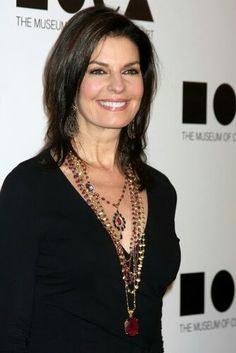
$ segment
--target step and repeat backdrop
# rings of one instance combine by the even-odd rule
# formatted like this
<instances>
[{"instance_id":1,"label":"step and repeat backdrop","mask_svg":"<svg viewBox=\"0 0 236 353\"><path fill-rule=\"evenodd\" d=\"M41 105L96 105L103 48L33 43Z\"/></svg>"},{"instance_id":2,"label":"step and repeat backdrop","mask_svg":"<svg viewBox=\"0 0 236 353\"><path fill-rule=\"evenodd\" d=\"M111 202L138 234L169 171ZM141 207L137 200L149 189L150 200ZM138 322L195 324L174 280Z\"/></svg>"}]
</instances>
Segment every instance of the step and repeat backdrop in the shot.
<instances>
[{"instance_id":1,"label":"step and repeat backdrop","mask_svg":"<svg viewBox=\"0 0 236 353\"><path fill-rule=\"evenodd\" d=\"M181 241L182 261L180 271L174 283L165 295L163 309L163 332L166 353L235 353L236 341L236 300L235 295L236 273L236 85L236 20L236 0L103 0L2 0L0 6L0 41L1 45L0 68L0 186L11 169L21 161L35 155L42 145L46 126L46 119L42 107L42 72L48 52L68 19L76 12L84 8L101 4L117 8L149 32L159 57L159 90L153 106L148 138L148 159L150 164L168 175L178 192L178 201L176 217L176 230Z\"/></svg>"}]
</instances>

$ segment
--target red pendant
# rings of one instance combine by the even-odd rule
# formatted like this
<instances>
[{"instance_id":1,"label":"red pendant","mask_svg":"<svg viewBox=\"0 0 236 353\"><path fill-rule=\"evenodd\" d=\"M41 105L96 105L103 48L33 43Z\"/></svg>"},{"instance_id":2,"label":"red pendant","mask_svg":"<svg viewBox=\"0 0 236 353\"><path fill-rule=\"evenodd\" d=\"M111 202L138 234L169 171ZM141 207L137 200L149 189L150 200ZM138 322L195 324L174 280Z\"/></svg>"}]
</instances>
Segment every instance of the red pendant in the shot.
<instances>
[{"instance_id":1,"label":"red pendant","mask_svg":"<svg viewBox=\"0 0 236 353\"><path fill-rule=\"evenodd\" d=\"M125 229L126 225L126 221L124 217L122 215L117 209L113 216L113 224L119 231L123 231Z\"/></svg>"},{"instance_id":2,"label":"red pendant","mask_svg":"<svg viewBox=\"0 0 236 353\"><path fill-rule=\"evenodd\" d=\"M125 333L129 336L134 336L138 335L139 331L139 320L137 318L133 317L126 319L125 324L124 322Z\"/></svg>"}]
</instances>

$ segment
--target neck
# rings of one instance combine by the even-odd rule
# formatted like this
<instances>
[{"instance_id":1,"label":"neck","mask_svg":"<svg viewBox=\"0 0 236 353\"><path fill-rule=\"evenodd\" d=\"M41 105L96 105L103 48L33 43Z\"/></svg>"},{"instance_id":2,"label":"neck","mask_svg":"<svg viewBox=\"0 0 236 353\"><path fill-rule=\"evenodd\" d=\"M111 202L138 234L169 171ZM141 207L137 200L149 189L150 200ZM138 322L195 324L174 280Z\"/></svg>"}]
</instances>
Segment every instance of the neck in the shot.
<instances>
[{"instance_id":1,"label":"neck","mask_svg":"<svg viewBox=\"0 0 236 353\"><path fill-rule=\"evenodd\" d=\"M118 167L117 158L117 151L119 140L119 136L120 130L116 129L105 129L98 134L94 134L89 131L89 134L87 131L79 132L77 136L73 139L73 146L80 157L88 164L93 167L100 168L112 171Z\"/></svg>"}]
</instances>

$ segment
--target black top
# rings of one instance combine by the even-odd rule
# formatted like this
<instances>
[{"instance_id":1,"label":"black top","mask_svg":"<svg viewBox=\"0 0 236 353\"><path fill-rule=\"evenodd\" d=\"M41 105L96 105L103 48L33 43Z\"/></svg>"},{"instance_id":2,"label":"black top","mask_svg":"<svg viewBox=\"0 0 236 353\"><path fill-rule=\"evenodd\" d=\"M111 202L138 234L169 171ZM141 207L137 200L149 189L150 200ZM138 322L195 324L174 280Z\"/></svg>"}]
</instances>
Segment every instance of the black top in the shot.
<instances>
[{"instance_id":1,"label":"black top","mask_svg":"<svg viewBox=\"0 0 236 353\"><path fill-rule=\"evenodd\" d=\"M134 337L127 336L124 331L124 322L127 317L125 293L120 264L113 242L105 229L84 200L67 179L56 164L52 167L41 166L38 156L17 166L8 176L4 182L0 197L0 353L111 353L163 353L161 325L162 297L168 285L173 281L179 268L180 258L179 241L175 234L174 219L176 203L176 193L168 179L161 173L150 167L146 166L150 179L147 190L148 198L148 218L146 228L146 247L140 286L137 295L137 305L136 314L140 322L140 334Z\"/></svg>"}]
</instances>

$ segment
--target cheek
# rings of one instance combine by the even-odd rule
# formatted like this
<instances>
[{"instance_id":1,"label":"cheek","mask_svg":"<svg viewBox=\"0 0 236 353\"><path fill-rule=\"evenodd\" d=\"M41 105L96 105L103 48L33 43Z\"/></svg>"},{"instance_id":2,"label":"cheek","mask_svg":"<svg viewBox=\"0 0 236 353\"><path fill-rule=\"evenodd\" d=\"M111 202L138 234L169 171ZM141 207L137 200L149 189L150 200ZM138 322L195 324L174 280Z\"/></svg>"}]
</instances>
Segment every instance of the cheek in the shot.
<instances>
[{"instance_id":1,"label":"cheek","mask_svg":"<svg viewBox=\"0 0 236 353\"><path fill-rule=\"evenodd\" d=\"M134 95L135 95L137 99L141 101L144 91L144 88L143 81L139 81L141 82L137 82L137 84L135 86Z\"/></svg>"},{"instance_id":2,"label":"cheek","mask_svg":"<svg viewBox=\"0 0 236 353\"><path fill-rule=\"evenodd\" d=\"M101 89L101 84L95 80L91 80L87 78L85 78L82 82L80 89L79 99L81 100L86 99L91 99L96 98Z\"/></svg>"}]
</instances>

